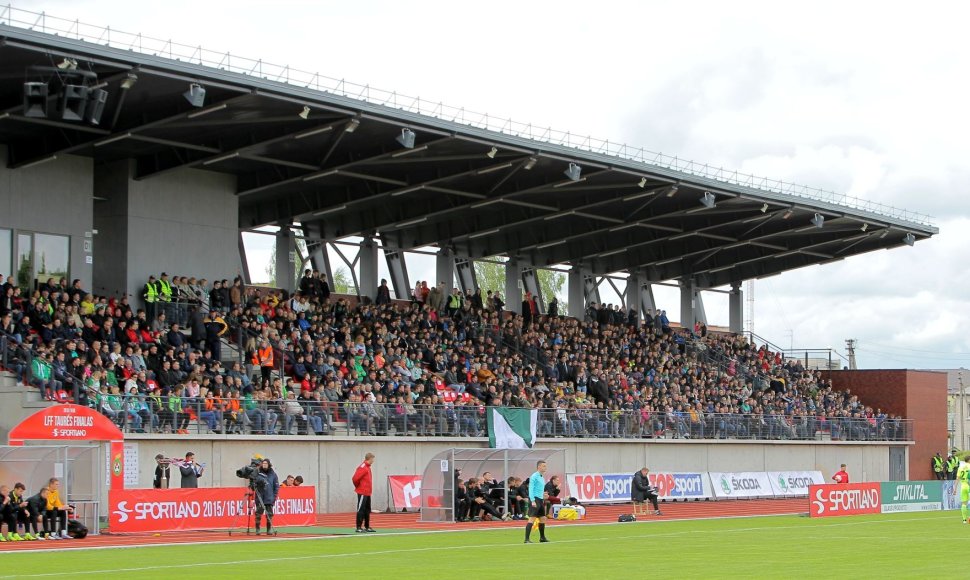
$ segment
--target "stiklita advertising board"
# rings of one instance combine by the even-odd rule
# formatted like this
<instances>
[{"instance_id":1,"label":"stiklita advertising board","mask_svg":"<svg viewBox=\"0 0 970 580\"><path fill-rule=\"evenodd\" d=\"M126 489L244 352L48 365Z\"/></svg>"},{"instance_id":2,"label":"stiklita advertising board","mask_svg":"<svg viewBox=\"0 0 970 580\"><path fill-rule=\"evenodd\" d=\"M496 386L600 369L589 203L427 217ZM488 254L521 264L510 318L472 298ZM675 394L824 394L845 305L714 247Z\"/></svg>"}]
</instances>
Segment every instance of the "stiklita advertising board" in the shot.
<instances>
[{"instance_id":1,"label":"stiklita advertising board","mask_svg":"<svg viewBox=\"0 0 970 580\"><path fill-rule=\"evenodd\" d=\"M943 510L943 487L941 481L910 481L906 482L881 482L881 513L933 511Z\"/></svg>"}]
</instances>

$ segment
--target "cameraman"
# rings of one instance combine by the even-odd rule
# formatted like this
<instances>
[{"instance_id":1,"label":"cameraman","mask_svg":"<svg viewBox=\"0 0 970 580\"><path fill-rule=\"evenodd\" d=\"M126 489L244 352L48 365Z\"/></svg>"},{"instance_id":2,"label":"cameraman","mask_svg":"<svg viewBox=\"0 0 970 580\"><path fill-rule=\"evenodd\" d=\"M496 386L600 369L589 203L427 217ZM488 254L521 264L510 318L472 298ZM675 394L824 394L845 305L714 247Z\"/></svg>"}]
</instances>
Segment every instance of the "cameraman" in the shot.
<instances>
[{"instance_id":1,"label":"cameraman","mask_svg":"<svg viewBox=\"0 0 970 580\"><path fill-rule=\"evenodd\" d=\"M259 536L262 516L265 510L266 516L266 535L274 535L272 519L274 514L274 506L279 492L280 484L277 474L273 469L269 459L263 458L253 481L255 486L254 492L258 497L256 501L255 520L255 533Z\"/></svg>"}]
</instances>

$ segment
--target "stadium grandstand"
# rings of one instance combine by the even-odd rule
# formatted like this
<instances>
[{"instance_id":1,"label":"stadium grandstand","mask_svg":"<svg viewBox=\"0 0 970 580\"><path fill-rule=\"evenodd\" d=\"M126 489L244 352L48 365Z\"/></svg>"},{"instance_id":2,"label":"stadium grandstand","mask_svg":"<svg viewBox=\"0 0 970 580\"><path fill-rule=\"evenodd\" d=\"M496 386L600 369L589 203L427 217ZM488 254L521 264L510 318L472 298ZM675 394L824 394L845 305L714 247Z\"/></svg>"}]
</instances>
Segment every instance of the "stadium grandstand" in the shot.
<instances>
[{"instance_id":1,"label":"stadium grandstand","mask_svg":"<svg viewBox=\"0 0 970 580\"><path fill-rule=\"evenodd\" d=\"M359 441L400 437L453 446L485 445L488 406L539 409L538 437L583 443L721 441L877 445L910 453L910 465L925 466L920 429L931 430L917 405L841 379L838 371L812 370L741 334L743 282L878 250L908 246L939 233L926 216L785 183L751 177L632 148L470 114L301 72L4 7L0 9L0 194L0 344L7 387L31 394L4 414L3 432L36 407L71 402L96 409L138 441L225 440ZM276 228L278 289L252 286L241 234L267 226ZM326 246L341 240L357 247L354 295L336 294ZM537 271L554 266L568 268L568 311L560 312L552 296L542 296ZM405 254L435 247L437 280L413 291ZM701 293L728 287L730 323L726 329L708 329ZM473 262L495 256L506 259L504 288L481 288ZM627 279L620 305L607 308L599 298L598 280L616 272ZM655 302L651 286L665 281L681 288L676 322ZM306 276L290 258L300 239L309 248ZM386 260L391 286L377 280L380 256Z\"/></svg>"}]
</instances>

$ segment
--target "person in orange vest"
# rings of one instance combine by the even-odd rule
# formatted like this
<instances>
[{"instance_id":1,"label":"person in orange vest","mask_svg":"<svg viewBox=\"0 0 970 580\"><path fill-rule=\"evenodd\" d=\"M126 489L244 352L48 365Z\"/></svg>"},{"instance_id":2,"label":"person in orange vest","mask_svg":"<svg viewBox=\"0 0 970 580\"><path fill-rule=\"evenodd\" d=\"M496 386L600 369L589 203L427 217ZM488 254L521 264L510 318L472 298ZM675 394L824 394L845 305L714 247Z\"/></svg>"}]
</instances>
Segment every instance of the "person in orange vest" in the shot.
<instances>
[{"instance_id":1,"label":"person in orange vest","mask_svg":"<svg viewBox=\"0 0 970 580\"><path fill-rule=\"evenodd\" d=\"M263 339L257 353L257 357L261 372L261 378L264 383L271 379L272 372L274 365L274 355L272 347L267 339Z\"/></svg>"}]
</instances>

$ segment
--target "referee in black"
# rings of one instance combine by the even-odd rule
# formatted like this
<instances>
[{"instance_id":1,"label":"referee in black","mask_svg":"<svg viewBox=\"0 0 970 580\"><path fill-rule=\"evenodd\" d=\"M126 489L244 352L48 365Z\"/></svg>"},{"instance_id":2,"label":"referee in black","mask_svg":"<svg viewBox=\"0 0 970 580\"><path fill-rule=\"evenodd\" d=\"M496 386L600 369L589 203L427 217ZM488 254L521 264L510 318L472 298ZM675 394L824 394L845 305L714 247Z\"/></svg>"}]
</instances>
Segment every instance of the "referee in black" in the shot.
<instances>
[{"instance_id":1,"label":"referee in black","mask_svg":"<svg viewBox=\"0 0 970 580\"><path fill-rule=\"evenodd\" d=\"M525 530L525 543L531 543L530 536L533 526L537 520L540 534L540 543L549 542L545 535L545 526L546 520L545 507L545 485L544 474L547 468L546 462L542 460L537 462L537 471L530 476L529 483L529 518Z\"/></svg>"}]
</instances>

